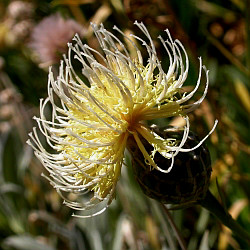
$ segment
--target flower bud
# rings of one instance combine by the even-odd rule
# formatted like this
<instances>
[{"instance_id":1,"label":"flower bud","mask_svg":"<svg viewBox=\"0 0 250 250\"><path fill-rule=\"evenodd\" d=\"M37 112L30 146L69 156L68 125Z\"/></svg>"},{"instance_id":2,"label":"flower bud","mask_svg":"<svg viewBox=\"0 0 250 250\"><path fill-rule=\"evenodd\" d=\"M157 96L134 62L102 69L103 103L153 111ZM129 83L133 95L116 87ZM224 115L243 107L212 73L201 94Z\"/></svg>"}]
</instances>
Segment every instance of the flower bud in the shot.
<instances>
[{"instance_id":1,"label":"flower bud","mask_svg":"<svg viewBox=\"0 0 250 250\"><path fill-rule=\"evenodd\" d=\"M205 195L208 189L211 172L211 161L209 152L206 146L203 144L196 149L190 152L179 152L174 158L174 165L169 173L164 173L156 169L152 169L146 164L143 156L132 136L129 139L128 148L132 156L132 163L134 175L142 190L147 196L166 204L181 204L191 203L204 198ZM151 128L153 132L165 139L170 138L175 138L177 141L181 139L183 131L174 127L168 127L164 129L161 129L154 125ZM166 158L157 152L154 157L156 163L162 170L167 170L171 164L171 159ZM183 148L192 148L198 144L200 140L193 132L190 132ZM144 138L140 138L147 152L149 153L154 149Z\"/></svg>"}]
</instances>

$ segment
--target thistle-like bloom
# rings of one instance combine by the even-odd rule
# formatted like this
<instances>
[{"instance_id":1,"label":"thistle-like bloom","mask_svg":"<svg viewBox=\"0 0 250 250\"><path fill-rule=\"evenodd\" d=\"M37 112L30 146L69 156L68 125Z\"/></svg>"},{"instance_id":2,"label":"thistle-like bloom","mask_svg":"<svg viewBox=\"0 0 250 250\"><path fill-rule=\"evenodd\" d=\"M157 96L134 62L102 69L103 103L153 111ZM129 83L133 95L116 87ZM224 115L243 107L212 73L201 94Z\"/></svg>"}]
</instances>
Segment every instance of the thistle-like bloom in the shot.
<instances>
[{"instance_id":1,"label":"thistle-like bloom","mask_svg":"<svg viewBox=\"0 0 250 250\"><path fill-rule=\"evenodd\" d=\"M62 54L67 52L67 44L73 37L76 32L82 35L83 29L81 25L72 19L64 19L60 14L56 14L47 17L37 24L33 31L31 35L30 47L36 52L43 66L52 65L50 64L59 62Z\"/></svg>"},{"instance_id":2,"label":"thistle-like bloom","mask_svg":"<svg viewBox=\"0 0 250 250\"><path fill-rule=\"evenodd\" d=\"M177 40L173 41L168 30L166 32L168 37L166 41L159 37L169 59L169 68L165 72L157 55L155 47L146 27L141 23L135 22L136 26L145 34L147 42L136 36L129 37L116 27L113 28L124 37L136 53L137 57L131 58L124 44L112 33L108 31L101 25L91 24L101 47L102 53L82 43L78 35L74 36L74 44L68 44L68 54L61 63L59 75L55 80L51 68L49 73L48 88L48 98L40 102L40 118L35 117L40 130L45 137L53 152L48 152L41 143L35 127L28 143L33 147L37 156L49 173L48 179L65 201L66 205L74 209L79 210L97 208L101 211L94 213L92 209L90 214L97 214L105 209L114 197L116 185L119 179L128 137L133 136L149 168L153 168L168 173L174 165L174 159L178 152L185 152L193 150L183 148L189 132L189 120L187 114L198 107L206 95L208 87L208 71L202 64L201 58L199 58L200 66L198 79L195 88L189 93L182 93L181 88L188 75L189 60L183 45ZM186 122L183 132L182 140L178 141L172 138L164 139L152 132L146 125L146 121L182 115ZM199 87L203 69L206 77L206 83L204 93L200 99L191 104L185 104L194 94ZM164 170L157 166L154 160L154 155L157 151L168 159L172 159L172 163L168 170ZM142 57L141 53L132 39L137 39L147 51L148 57L146 63ZM147 152L140 138L144 137L154 148L152 153ZM81 64L83 77L71 66L77 62ZM46 117L46 107L49 103L52 107L51 118ZM77 194L78 199L71 200L64 196L67 192L71 194ZM215 127L195 148L199 147ZM84 79L88 80L87 85Z\"/></svg>"}]
</instances>

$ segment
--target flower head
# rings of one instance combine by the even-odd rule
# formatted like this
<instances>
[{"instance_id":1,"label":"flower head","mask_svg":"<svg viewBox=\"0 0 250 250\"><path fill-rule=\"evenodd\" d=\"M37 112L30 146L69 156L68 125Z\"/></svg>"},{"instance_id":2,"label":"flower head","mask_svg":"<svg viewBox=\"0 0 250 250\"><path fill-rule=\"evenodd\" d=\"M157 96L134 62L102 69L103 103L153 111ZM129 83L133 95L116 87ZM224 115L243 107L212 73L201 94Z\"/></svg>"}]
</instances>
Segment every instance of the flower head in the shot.
<instances>
[{"instance_id":1,"label":"flower head","mask_svg":"<svg viewBox=\"0 0 250 250\"><path fill-rule=\"evenodd\" d=\"M90 209L101 203L105 209L114 197L116 184L119 179L125 151L128 139L131 135L145 158L145 163L150 168L168 173L174 165L174 159L178 152L190 151L200 146L206 137L192 149L184 149L183 146L189 133L189 120L187 114L198 107L206 95L208 87L208 72L199 57L200 66L199 75L195 88L189 93L181 93L180 89L187 78L189 63L187 54L182 44L177 40L173 41L168 30L166 30L168 40L158 37L165 48L170 64L168 70L164 71L158 58L154 44L145 26L141 23L135 22L136 26L145 34L147 42L134 35L130 35L145 47L149 57L145 63L140 52L134 41L115 26L114 30L123 35L136 52L137 57L131 58L124 44L112 33L106 30L103 25L99 26L92 24L95 33L103 53L95 50L82 42L77 34L74 38L74 44L69 44L68 57L64 57L59 70L59 75L55 80L51 68L49 73L48 90L48 98L40 101L40 118L35 117L39 128L54 152L48 152L41 143L35 127L30 136L33 142L27 141L34 149L37 156L49 173L49 181L64 198L67 205L78 210ZM186 121L182 139L178 141L173 138L162 138L149 129L145 121L181 115ZM201 76L203 69L206 77L206 84L204 93L200 99L191 104L184 104L194 95L200 84ZM154 162L154 155L157 151L172 162L167 170L162 169ZM68 192L80 195L80 199L90 198L86 201L71 201L63 195ZM87 84L72 66L77 60L81 65L82 75L88 80ZM142 142L142 137L148 141L154 148L151 154L147 152ZM52 119L46 118L45 109L49 102L52 108ZM97 62L97 57L102 62ZM81 194L90 193L83 196Z\"/></svg>"},{"instance_id":2,"label":"flower head","mask_svg":"<svg viewBox=\"0 0 250 250\"><path fill-rule=\"evenodd\" d=\"M34 29L31 35L30 47L37 53L41 62L45 65L50 65L53 63L59 62L61 58L62 54L67 52L67 44L73 37L75 33L81 34L84 28L78 23L72 19L65 19L58 14L57 14L46 17L42 20Z\"/></svg>"}]
</instances>

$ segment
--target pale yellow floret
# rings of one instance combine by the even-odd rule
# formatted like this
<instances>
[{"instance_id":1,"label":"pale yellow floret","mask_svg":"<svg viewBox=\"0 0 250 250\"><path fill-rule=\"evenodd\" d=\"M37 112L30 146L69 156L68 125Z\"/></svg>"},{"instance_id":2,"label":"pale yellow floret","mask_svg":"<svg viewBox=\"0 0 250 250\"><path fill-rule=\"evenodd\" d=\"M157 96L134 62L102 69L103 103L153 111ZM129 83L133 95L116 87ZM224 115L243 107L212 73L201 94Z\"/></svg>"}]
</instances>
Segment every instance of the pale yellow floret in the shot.
<instances>
[{"instance_id":1,"label":"pale yellow floret","mask_svg":"<svg viewBox=\"0 0 250 250\"><path fill-rule=\"evenodd\" d=\"M155 163L152 156L147 153L139 138L138 133L150 142L153 146L159 150L163 148L162 142L154 138L140 123L141 121L176 115L181 111L180 106L173 101L172 97L168 100L164 97L164 105L159 105L158 98L163 88L162 84L156 85L159 77L152 74L147 76L148 82L144 81L145 95L141 97L138 93L138 89L140 89L140 77L145 78L148 72L150 65L144 66L137 63L136 70L120 60L110 56L108 58L113 74L122 81L129 90L132 97L132 101L129 105L125 102L119 89L101 70L98 73L98 77L102 83L102 87L92 82L88 91L92 98L91 102L87 93L82 94L78 92L71 92L71 98L75 100L74 105L65 103L69 111L75 119L98 125L100 125L104 122L111 126L104 131L99 131L89 128L74 121L69 122L71 131L82 139L81 141L73 135L68 135L63 139L68 145L60 145L59 149L64 152L67 156L74 160L75 165L82 165L82 161L87 159L97 162L105 160L105 164L100 164L96 163L90 167L86 162L87 170L83 170L85 166L78 166L79 170L74 176L85 185L89 183L95 178L100 177L97 183L91 184L88 188L98 194L99 198L104 199L118 180L127 138L130 134L134 137L148 164L155 168ZM105 144L113 142L111 146L89 146L88 142L106 145ZM169 85L173 84L173 78L171 78ZM95 104L98 102L99 106ZM98 117L94 114L98 114ZM116 132L115 129L120 132Z\"/></svg>"}]
</instances>

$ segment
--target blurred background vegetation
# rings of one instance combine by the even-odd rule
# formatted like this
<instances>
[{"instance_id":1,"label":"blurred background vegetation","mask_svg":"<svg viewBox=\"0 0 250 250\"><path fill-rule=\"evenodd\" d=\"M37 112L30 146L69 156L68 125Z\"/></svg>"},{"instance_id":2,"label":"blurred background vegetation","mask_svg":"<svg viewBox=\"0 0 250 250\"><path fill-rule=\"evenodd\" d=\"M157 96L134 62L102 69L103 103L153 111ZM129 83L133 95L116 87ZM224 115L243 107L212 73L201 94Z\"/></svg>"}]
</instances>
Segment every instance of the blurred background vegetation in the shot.
<instances>
[{"instance_id":1,"label":"blurred background vegetation","mask_svg":"<svg viewBox=\"0 0 250 250\"><path fill-rule=\"evenodd\" d=\"M90 27L90 22L103 23L110 31L115 24L127 34L139 32L133 24L134 20L143 21L155 41L156 47L164 65L167 65L167 56L156 37L161 34L165 38L164 29L169 28L173 38L180 39L188 52L191 64L187 84L192 86L196 83L198 68L198 56L202 56L203 62L210 71L210 87L207 97L197 111L190 115L192 129L202 137L212 128L215 119L220 120L217 128L207 141L212 159L212 175L210 189L219 200L223 200L228 210L243 228L250 232L249 200L250 196L249 144L250 138L249 125L250 100L249 96L250 80L250 5L248 0L180 0L176 1L158 0L108 0L104 1L92 0L44 0L16 1L0 0L0 7L0 231L0 249L92 249L96 250L107 249L180 249L180 245L164 211L158 203L144 196L133 177L129 157L126 158L127 166L123 166L122 176L117 188L116 199L102 215L87 219L79 219L71 216L72 211L64 205L56 192L41 175L44 170L40 163L34 156L32 150L26 143L29 133L34 125L33 116L39 114L39 99L47 96L47 80L48 66L53 65L57 69L61 55L67 51L67 42L71 40L74 33L78 32L84 42L95 48L99 46ZM199 205L170 213L185 242L187 249L250 249L247 243L236 237L213 216ZM221 197L215 181L218 180Z\"/></svg>"}]
</instances>

